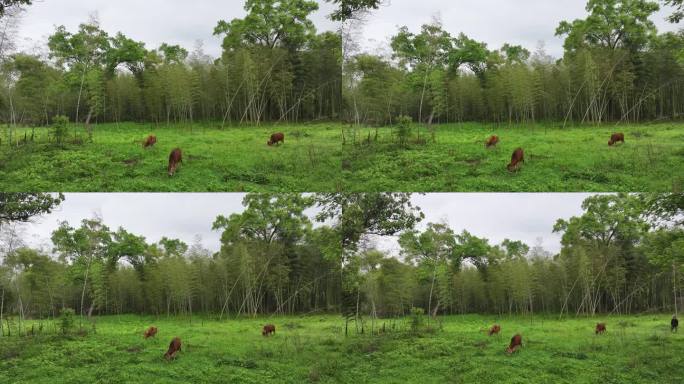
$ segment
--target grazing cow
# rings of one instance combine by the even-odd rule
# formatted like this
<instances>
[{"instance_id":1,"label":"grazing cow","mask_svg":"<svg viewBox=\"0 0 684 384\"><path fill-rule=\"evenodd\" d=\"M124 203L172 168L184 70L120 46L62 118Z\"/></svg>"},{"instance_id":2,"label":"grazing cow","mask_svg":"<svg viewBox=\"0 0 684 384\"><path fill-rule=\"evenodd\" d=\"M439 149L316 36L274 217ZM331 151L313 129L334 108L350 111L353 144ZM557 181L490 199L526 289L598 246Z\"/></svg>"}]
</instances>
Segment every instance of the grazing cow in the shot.
<instances>
[{"instance_id":1,"label":"grazing cow","mask_svg":"<svg viewBox=\"0 0 684 384\"><path fill-rule=\"evenodd\" d=\"M596 326L595 332L598 336L598 334L602 334L606 332L606 327L605 323L597 323Z\"/></svg>"},{"instance_id":2,"label":"grazing cow","mask_svg":"<svg viewBox=\"0 0 684 384\"><path fill-rule=\"evenodd\" d=\"M520 334L516 334L511 340L509 347L506 350L507 353L510 354L514 353L518 348L522 346L522 337Z\"/></svg>"},{"instance_id":3,"label":"grazing cow","mask_svg":"<svg viewBox=\"0 0 684 384\"><path fill-rule=\"evenodd\" d=\"M168 174L169 176L173 176L175 174L178 164L182 162L182 152L180 148L175 148L171 153L169 157Z\"/></svg>"},{"instance_id":4,"label":"grazing cow","mask_svg":"<svg viewBox=\"0 0 684 384\"><path fill-rule=\"evenodd\" d=\"M487 140L486 144L486 148L495 147L499 142L499 137L495 135L493 135Z\"/></svg>"},{"instance_id":5,"label":"grazing cow","mask_svg":"<svg viewBox=\"0 0 684 384\"><path fill-rule=\"evenodd\" d=\"M144 338L146 339L150 337L154 337L158 331L158 328L153 326L150 326L144 333Z\"/></svg>"},{"instance_id":6,"label":"grazing cow","mask_svg":"<svg viewBox=\"0 0 684 384\"><path fill-rule=\"evenodd\" d=\"M493 325L489 331L489 336L491 336L495 334L499 334L500 330L501 332L501 327L497 324Z\"/></svg>"},{"instance_id":7,"label":"grazing cow","mask_svg":"<svg viewBox=\"0 0 684 384\"><path fill-rule=\"evenodd\" d=\"M146 148L156 145L157 140L156 136L152 135L150 135L145 141L143 145L145 149Z\"/></svg>"},{"instance_id":8,"label":"grazing cow","mask_svg":"<svg viewBox=\"0 0 684 384\"><path fill-rule=\"evenodd\" d=\"M270 140L266 143L270 146L277 145L275 144L281 143L285 144L284 143L285 136L284 133L274 133L273 135L272 133Z\"/></svg>"},{"instance_id":9,"label":"grazing cow","mask_svg":"<svg viewBox=\"0 0 684 384\"><path fill-rule=\"evenodd\" d=\"M524 163L525 162L524 157L524 152L522 148L517 148L513 153L512 157L511 162L507 167L508 171L511 172L515 171L520 167L520 163Z\"/></svg>"},{"instance_id":10,"label":"grazing cow","mask_svg":"<svg viewBox=\"0 0 684 384\"><path fill-rule=\"evenodd\" d=\"M671 332L677 332L678 328L679 322L676 316L677 315L674 315L671 321Z\"/></svg>"},{"instance_id":11,"label":"grazing cow","mask_svg":"<svg viewBox=\"0 0 684 384\"><path fill-rule=\"evenodd\" d=\"M179 337L174 337L176 338L173 338L169 346L169 347L168 351L164 354L164 358L167 360L175 359L175 356L177 352L181 350L181 341Z\"/></svg>"},{"instance_id":12,"label":"grazing cow","mask_svg":"<svg viewBox=\"0 0 684 384\"><path fill-rule=\"evenodd\" d=\"M262 336L267 336L271 334L275 334L275 326L276 325L270 324L264 326L262 332Z\"/></svg>"},{"instance_id":13,"label":"grazing cow","mask_svg":"<svg viewBox=\"0 0 684 384\"><path fill-rule=\"evenodd\" d=\"M624 145L625 141L624 134L622 133L616 133L612 134L609 142L608 143L609 146L612 146L619 142L622 142Z\"/></svg>"}]
</instances>

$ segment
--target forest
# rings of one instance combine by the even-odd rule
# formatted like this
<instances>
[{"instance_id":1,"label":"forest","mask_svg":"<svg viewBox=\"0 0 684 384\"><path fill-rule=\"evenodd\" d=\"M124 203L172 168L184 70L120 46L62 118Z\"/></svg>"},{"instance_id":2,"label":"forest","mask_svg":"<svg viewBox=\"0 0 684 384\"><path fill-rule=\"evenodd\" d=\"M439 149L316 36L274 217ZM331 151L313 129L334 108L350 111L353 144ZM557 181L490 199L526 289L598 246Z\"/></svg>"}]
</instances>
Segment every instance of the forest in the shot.
<instances>
[{"instance_id":1,"label":"forest","mask_svg":"<svg viewBox=\"0 0 684 384\"><path fill-rule=\"evenodd\" d=\"M220 57L206 54L204 42L198 40L194 47L181 46L170 41L153 46L121 31L104 29L95 13L77 27L65 27L58 19L47 37L31 50L21 45L22 32L31 20L31 7L43 6L29 1L7 2L0 20L0 122L0 181L6 191L85 191L332 191L338 183L335 176L341 160L340 130L341 102L341 36L334 30L319 31L312 18L319 13L319 2L310 0L245 0L243 16L220 20L221 14L206 27L221 44ZM166 171L170 152L177 148L182 152L180 163L189 170L170 180ZM275 145L266 144L274 133L286 138ZM142 146L150 135L155 138L152 146Z\"/></svg>"},{"instance_id":2,"label":"forest","mask_svg":"<svg viewBox=\"0 0 684 384\"><path fill-rule=\"evenodd\" d=\"M682 305L684 198L682 194L618 194L588 195L578 215L558 219L552 230L562 235L561 251L553 255L540 246L506 238L500 245L466 231L455 232L446 222L424 223L427 211L407 193L245 194L242 212L216 216L211 228L220 232L220 251L211 253L199 243L190 245L167 236L154 243L123 228L109 229L97 215L77 223L61 222L51 235L49 247L29 246L23 223L59 209L70 194L4 193L0 195L0 287L1 291L0 379L10 382L176 381L324 383L358 381L384 383L423 378L428 382L465 381L593 383L598 380L679 382L678 360L682 352L681 334L670 329L670 318ZM374 246L378 238L395 237L401 249L398 254L383 253ZM171 337L180 337L183 348L173 360L166 363L163 356ZM504 352L511 334L523 334L523 349L513 354ZM261 335L263 324L272 324L276 331L272 336ZM486 335L492 324L500 324L501 335ZM608 328L607 334L593 333L597 321ZM143 337L151 325L158 329L157 336Z\"/></svg>"},{"instance_id":3,"label":"forest","mask_svg":"<svg viewBox=\"0 0 684 384\"><path fill-rule=\"evenodd\" d=\"M421 124L465 122L471 121L516 123L561 122L569 124L598 124L608 122L625 122L632 123L659 120L679 120L683 108L682 95L684 35L680 32L659 33L653 21L653 16L660 8L659 2L648 0L588 0L586 6L587 18L562 21L555 30L555 35L564 39L564 56L559 59L549 56L542 45L535 48L509 44L498 47L491 47L462 33L455 36L448 32L438 19L423 25L418 32L402 26L391 39L391 57L384 57L357 51L354 33L347 35L349 50L345 52L344 89L345 120L358 124L377 125L392 125L403 115Z\"/></svg>"},{"instance_id":4,"label":"forest","mask_svg":"<svg viewBox=\"0 0 684 384\"><path fill-rule=\"evenodd\" d=\"M340 194L247 194L243 199L244 212L216 218L211 227L221 233L221 250L213 254L200 245L165 237L154 244L124 228L110 229L96 215L79 223L62 222L50 235L51 247L45 249L26 246L21 223L57 208L65 198L61 195L2 193L2 314L33 318L56 318L62 308L72 308L82 316L121 314L190 316L194 313L246 316L316 312L342 313L359 324L369 318L404 317L417 307L434 317L440 315L482 313L517 315L552 314L566 316L674 311L682 304L684 199L682 194L607 194L587 197L582 205L583 215L558 219L552 231L562 235L562 249L555 255L540 247L509 238L498 245L464 230L458 234L444 222L421 224L425 213L404 193ZM400 253L391 256L373 248L372 236L397 236Z\"/></svg>"},{"instance_id":5,"label":"forest","mask_svg":"<svg viewBox=\"0 0 684 384\"><path fill-rule=\"evenodd\" d=\"M344 309L347 315L364 322L380 318L409 315L415 307L432 316L474 314L518 315L549 314L565 317L670 312L675 313L684 303L682 299L684 236L682 216L684 207L684 195L608 194L591 196L583 200L581 216L557 219L552 232L562 235L560 253L552 254L539 245L528 244L514 239L505 239L500 245L466 231L456 232L445 222L427 223L420 229L408 225L422 220L418 209L408 205L408 197L393 200L395 214L385 217L382 225L397 225L390 230L369 230L365 235L397 236L400 251L398 255L388 255L368 244L345 248L347 260Z\"/></svg>"},{"instance_id":6,"label":"forest","mask_svg":"<svg viewBox=\"0 0 684 384\"><path fill-rule=\"evenodd\" d=\"M348 22L343 29L344 158L342 163L348 191L362 192L404 191L409 192L678 192L684 181L674 170L684 167L681 124L684 36L681 31L659 33L655 22L661 3L649 0L588 0L584 17L559 22L554 36L563 42L561 58L550 56L542 44L535 48L508 43L496 48L458 31L453 10L448 9L449 25L443 25L438 15L418 29L401 26L378 48L368 48L376 40L360 31L373 30L372 23L389 23L392 12L383 13L383 7L371 15ZM522 166L507 172L514 151L522 150ZM608 141L614 133L625 139L617 145ZM399 2L393 5L410 9L409 2ZM524 38L516 33L510 39ZM670 22L678 23L675 13Z\"/></svg>"},{"instance_id":7,"label":"forest","mask_svg":"<svg viewBox=\"0 0 684 384\"><path fill-rule=\"evenodd\" d=\"M193 49L165 42L158 47L150 47L120 31L104 31L95 17L82 23L76 31L58 25L47 40L47 58L23 52L13 52L13 30L20 21L21 9L13 9L16 14L3 17L6 42L0 52L3 64L2 120L7 124L42 126L51 124L56 116L65 116L74 123L123 122L145 122L158 124L181 123L190 124L196 121L218 121L224 124L272 122L292 122L336 119L340 113L340 71L341 45L339 35L333 32L318 33L309 15L319 8L316 1L292 0L275 4L271 1L249 1L245 3L246 17L229 21L217 20L213 34L223 39L221 57L215 59L204 53L201 41Z\"/></svg>"},{"instance_id":8,"label":"forest","mask_svg":"<svg viewBox=\"0 0 684 384\"><path fill-rule=\"evenodd\" d=\"M211 227L222 234L220 252L213 254L199 244L187 244L177 239L164 237L154 244L124 228L110 229L96 216L74 223L62 222L51 235L51 249L38 249L25 246L25 237L17 223L28 220L28 215L55 209L63 197L48 195L2 194L2 267L1 272L2 306L1 317L19 315L17 321L27 318L57 318L65 308L71 308L82 317L122 314L140 314L174 316L190 316L194 313L216 313L219 317L252 316L268 313L283 314L335 311L339 304L339 263L340 247L333 230L327 225L313 226L316 219L303 212L315 205L314 197L295 194L249 194L243 200L244 212L226 217L218 216ZM23 334L27 330L17 323L18 332ZM9 323L4 323L5 334Z\"/></svg>"}]
</instances>

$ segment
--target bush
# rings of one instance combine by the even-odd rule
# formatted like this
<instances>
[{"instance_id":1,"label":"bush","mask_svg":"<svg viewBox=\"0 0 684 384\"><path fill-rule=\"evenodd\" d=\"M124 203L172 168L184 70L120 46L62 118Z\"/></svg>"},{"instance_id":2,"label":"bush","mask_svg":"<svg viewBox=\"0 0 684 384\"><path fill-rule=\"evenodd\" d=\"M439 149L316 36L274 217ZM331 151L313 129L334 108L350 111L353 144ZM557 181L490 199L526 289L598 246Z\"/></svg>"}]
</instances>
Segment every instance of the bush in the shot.
<instances>
[{"instance_id":1,"label":"bush","mask_svg":"<svg viewBox=\"0 0 684 384\"><path fill-rule=\"evenodd\" d=\"M399 143L404 148L408 142L410 136L411 130L412 118L408 116L402 115L397 118L396 133Z\"/></svg>"},{"instance_id":2,"label":"bush","mask_svg":"<svg viewBox=\"0 0 684 384\"><path fill-rule=\"evenodd\" d=\"M51 133L55 140L56 144L62 146L65 140L67 135L69 119L65 116L60 115L53 118L53 122L52 131Z\"/></svg>"},{"instance_id":3,"label":"bush","mask_svg":"<svg viewBox=\"0 0 684 384\"><path fill-rule=\"evenodd\" d=\"M74 321L75 311L70 308L66 308L61 311L60 318L60 329L63 335L67 335L74 327Z\"/></svg>"},{"instance_id":4,"label":"bush","mask_svg":"<svg viewBox=\"0 0 684 384\"><path fill-rule=\"evenodd\" d=\"M424 316L424 309L422 308L418 308L412 307L410 316L411 322L411 332L415 332L419 331L423 324Z\"/></svg>"}]
</instances>

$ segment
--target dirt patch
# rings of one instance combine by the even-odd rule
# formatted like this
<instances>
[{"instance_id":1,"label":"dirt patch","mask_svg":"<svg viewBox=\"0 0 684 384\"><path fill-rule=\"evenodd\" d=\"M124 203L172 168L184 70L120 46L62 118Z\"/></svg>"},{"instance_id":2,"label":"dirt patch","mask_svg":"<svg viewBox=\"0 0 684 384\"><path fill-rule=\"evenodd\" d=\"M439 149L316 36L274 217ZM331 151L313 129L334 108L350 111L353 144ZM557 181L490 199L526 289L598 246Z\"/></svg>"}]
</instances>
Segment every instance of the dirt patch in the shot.
<instances>
[{"instance_id":1,"label":"dirt patch","mask_svg":"<svg viewBox=\"0 0 684 384\"><path fill-rule=\"evenodd\" d=\"M128 166L133 166L138 164L139 163L139 159L131 158L133 159L127 159L123 161L124 164Z\"/></svg>"}]
</instances>

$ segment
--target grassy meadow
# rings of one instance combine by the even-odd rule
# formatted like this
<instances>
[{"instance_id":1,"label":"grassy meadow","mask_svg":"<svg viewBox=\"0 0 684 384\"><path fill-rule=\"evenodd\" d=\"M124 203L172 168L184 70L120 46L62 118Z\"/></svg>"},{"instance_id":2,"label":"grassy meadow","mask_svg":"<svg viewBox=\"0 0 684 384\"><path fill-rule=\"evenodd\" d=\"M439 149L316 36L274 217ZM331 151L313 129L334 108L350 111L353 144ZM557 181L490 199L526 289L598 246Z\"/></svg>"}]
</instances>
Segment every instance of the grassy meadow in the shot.
<instances>
[{"instance_id":1,"label":"grassy meadow","mask_svg":"<svg viewBox=\"0 0 684 384\"><path fill-rule=\"evenodd\" d=\"M650 315L623 317L580 318L567 320L537 316L504 318L476 315L442 317L428 330L412 333L409 319L375 321L373 333L370 322L365 323L364 334L344 337L344 323L338 315L227 320L146 318L137 316L114 316L97 318L95 334L88 326L88 335L57 336L51 325L46 325L42 334L19 338L15 336L0 338L0 383L157 383L180 382L225 383L414 383L626 383L683 383L684 333L670 334L668 315ZM167 362L162 357L171 338L179 336L184 344L175 361ZM523 348L510 356L503 351L514 333L523 334ZM269 337L260 336L261 325L272 322L277 328L276 335ZM155 338L144 340L141 333L150 325L156 325L160 330ZM495 322L502 326L502 336L487 337L485 330ZM597 337L593 332L596 321L606 321L608 332ZM384 323L385 332L378 332Z\"/></svg>"},{"instance_id":2,"label":"grassy meadow","mask_svg":"<svg viewBox=\"0 0 684 384\"><path fill-rule=\"evenodd\" d=\"M427 129L421 127L421 144L416 144L416 126L412 126L412 139L406 148L399 147L392 128L364 128L357 132L358 146L347 145L343 162L345 189L351 191L466 192L638 192L661 192L682 191L684 185L684 124L612 125L597 127L563 127L556 125L517 126L513 127L465 123L434 126L434 142ZM513 152L518 146L525 150L525 163L518 172L510 173L506 168ZM606 144L614 131L625 133L626 143L610 147ZM485 149L484 142L493 134L499 135L501 141L496 149Z\"/></svg>"},{"instance_id":3,"label":"grassy meadow","mask_svg":"<svg viewBox=\"0 0 684 384\"><path fill-rule=\"evenodd\" d=\"M334 191L338 189L342 154L339 124L287 125L221 128L216 125L168 126L123 123L93 126L94 134L93 143L80 144L86 136L82 126L70 128L68 143L62 149L48 142L48 128L18 130L18 136L23 140L25 134L29 139L27 143L11 149L7 145L7 131L3 129L0 150L0 186L3 191L120 192L228 191L233 192L272 191L301 192ZM167 170L169 153L178 146L183 152L183 163L174 177L168 177ZM267 142L273 132L284 132L286 144L269 147ZM141 143L150 134L157 135L158 142L152 149L144 150Z\"/></svg>"}]
</instances>

